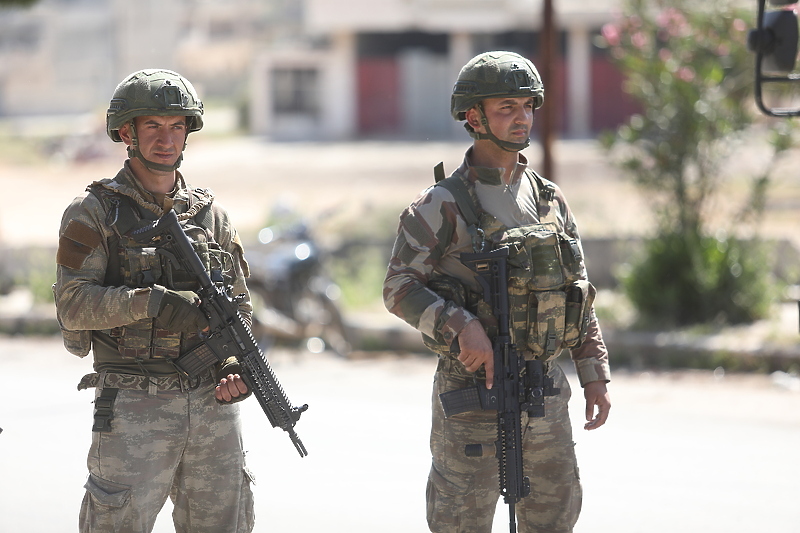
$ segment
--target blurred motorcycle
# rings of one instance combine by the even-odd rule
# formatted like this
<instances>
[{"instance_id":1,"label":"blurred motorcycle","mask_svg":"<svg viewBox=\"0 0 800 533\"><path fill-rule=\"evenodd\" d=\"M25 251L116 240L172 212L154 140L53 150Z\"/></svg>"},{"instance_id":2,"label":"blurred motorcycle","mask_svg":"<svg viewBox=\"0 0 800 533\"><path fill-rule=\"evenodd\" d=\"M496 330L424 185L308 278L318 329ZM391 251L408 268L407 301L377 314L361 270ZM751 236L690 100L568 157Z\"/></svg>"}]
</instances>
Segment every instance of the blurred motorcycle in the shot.
<instances>
[{"instance_id":1,"label":"blurred motorcycle","mask_svg":"<svg viewBox=\"0 0 800 533\"><path fill-rule=\"evenodd\" d=\"M306 224L300 220L283 229L279 226L264 227L258 234L259 243L248 248L246 255L252 273L248 281L253 307L253 335L264 350L268 349L277 342L302 343L311 353L319 353L328 349L341 356L348 356L351 350L349 335L337 302L341 295L341 289L327 276L323 262L323 253L313 238Z\"/></svg>"}]
</instances>

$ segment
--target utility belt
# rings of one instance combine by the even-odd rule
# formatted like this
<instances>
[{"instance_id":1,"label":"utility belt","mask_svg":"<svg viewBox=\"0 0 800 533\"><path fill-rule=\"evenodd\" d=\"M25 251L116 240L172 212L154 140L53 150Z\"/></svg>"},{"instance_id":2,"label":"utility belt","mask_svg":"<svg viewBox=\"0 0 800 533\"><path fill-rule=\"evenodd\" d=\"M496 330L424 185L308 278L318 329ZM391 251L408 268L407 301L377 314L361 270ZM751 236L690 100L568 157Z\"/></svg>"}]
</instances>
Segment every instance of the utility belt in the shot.
<instances>
[{"instance_id":1,"label":"utility belt","mask_svg":"<svg viewBox=\"0 0 800 533\"><path fill-rule=\"evenodd\" d=\"M91 373L84 376L77 385L78 390L82 390L95 387L100 389L100 393L95 400L95 408L92 431L97 432L108 432L112 430L111 423L114 417L113 412L113 405L119 390L138 390L147 391L149 396L156 396L159 391L174 391L178 390L183 392L196 389L203 385L214 383L214 377L210 369L206 373L195 380L191 380L178 374L160 377L103 371L99 373Z\"/></svg>"},{"instance_id":2,"label":"utility belt","mask_svg":"<svg viewBox=\"0 0 800 533\"><path fill-rule=\"evenodd\" d=\"M184 391L196 389L201 385L212 382L214 378L210 369L207 374L193 380L178 374L160 377L134 374L130 374L102 371L104 372L86 374L80 381L77 388L81 390L97 387L102 388L111 388L127 390L145 390L154 395L158 391L172 391L177 390Z\"/></svg>"}]
</instances>

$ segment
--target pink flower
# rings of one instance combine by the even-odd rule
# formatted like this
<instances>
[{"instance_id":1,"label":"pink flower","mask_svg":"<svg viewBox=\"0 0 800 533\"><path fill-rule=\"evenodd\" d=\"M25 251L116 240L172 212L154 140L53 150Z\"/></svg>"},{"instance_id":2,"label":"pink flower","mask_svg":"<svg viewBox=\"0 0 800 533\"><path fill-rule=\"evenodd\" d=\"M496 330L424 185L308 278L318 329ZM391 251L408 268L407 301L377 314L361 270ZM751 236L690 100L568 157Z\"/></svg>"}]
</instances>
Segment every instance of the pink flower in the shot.
<instances>
[{"instance_id":1,"label":"pink flower","mask_svg":"<svg viewBox=\"0 0 800 533\"><path fill-rule=\"evenodd\" d=\"M647 45L648 41L647 36L642 32L635 32L631 37L631 41L632 45L638 49L642 49L643 47Z\"/></svg>"},{"instance_id":2,"label":"pink flower","mask_svg":"<svg viewBox=\"0 0 800 533\"><path fill-rule=\"evenodd\" d=\"M679 69L677 73L679 79L686 82L690 82L694 80L695 76L695 71L690 67L686 67L684 66Z\"/></svg>"},{"instance_id":3,"label":"pink flower","mask_svg":"<svg viewBox=\"0 0 800 533\"><path fill-rule=\"evenodd\" d=\"M620 43L620 33L618 28L614 24L608 23L603 26L601 30L602 35L610 46L618 46Z\"/></svg>"}]
</instances>

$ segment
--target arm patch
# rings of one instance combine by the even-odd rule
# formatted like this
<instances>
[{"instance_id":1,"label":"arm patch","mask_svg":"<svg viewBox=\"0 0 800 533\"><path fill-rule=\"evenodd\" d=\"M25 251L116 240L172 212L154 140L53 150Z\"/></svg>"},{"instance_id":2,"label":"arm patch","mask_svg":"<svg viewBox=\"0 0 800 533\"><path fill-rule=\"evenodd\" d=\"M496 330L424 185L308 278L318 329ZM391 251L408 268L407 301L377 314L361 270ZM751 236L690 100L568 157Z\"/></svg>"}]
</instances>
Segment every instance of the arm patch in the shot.
<instances>
[{"instance_id":1,"label":"arm patch","mask_svg":"<svg viewBox=\"0 0 800 533\"><path fill-rule=\"evenodd\" d=\"M103 238L97 231L83 223L73 219L68 224L63 234L60 238L56 259L56 264L76 270L81 268L84 262L94 249L101 245Z\"/></svg>"}]
</instances>

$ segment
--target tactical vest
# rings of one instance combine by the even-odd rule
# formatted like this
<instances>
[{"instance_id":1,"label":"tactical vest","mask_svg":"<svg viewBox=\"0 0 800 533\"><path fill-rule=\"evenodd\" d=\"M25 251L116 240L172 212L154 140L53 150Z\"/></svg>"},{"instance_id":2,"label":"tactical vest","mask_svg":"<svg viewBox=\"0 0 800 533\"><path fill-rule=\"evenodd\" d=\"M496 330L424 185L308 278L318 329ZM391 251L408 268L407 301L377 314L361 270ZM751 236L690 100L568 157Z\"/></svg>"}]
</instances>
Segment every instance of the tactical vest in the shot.
<instances>
[{"instance_id":1,"label":"tactical vest","mask_svg":"<svg viewBox=\"0 0 800 533\"><path fill-rule=\"evenodd\" d=\"M148 225L157 219L157 215L137 203L135 199L114 190L113 181L106 179L92 184L86 189L101 200L106 216L105 222L114 232L108 240L109 258L103 286L127 286L131 288L151 287L156 284L175 290L199 290L199 285L188 273L175 267L172 261L152 247L138 243L128 236L131 231ZM122 358L143 359L172 359L201 342L197 335L169 331L156 327L154 318L146 318L124 326L95 331L95 335L105 336L105 340L115 344ZM189 191L189 208L187 212L177 215L182 227L190 239L195 250L212 278L230 285L233 279L235 269L234 258L214 241L214 219L212 209L213 196L210 191L200 188Z\"/></svg>"},{"instance_id":2,"label":"tactical vest","mask_svg":"<svg viewBox=\"0 0 800 533\"><path fill-rule=\"evenodd\" d=\"M526 175L539 195L537 207L539 223L508 229L494 217L480 209L475 189L464 176L456 173L445 179L441 164L436 167L437 186L445 187L453 196L466 223L476 252L483 251L485 246L497 248L505 246L509 247L508 268L508 284L512 340L521 352L527 352L537 359L550 360L558 356L562 349L579 347L585 338L591 317L592 306L596 292L594 287L586 279L581 279L583 258L579 242L565 232L556 215L557 206L554 200L555 187L532 171ZM452 277L434 274L427 286L436 293L473 313L480 319L491 340L497 336L496 321L490 303ZM451 354L451 346L441 338L435 339L423 335L424 342L430 349L441 354Z\"/></svg>"}]
</instances>

